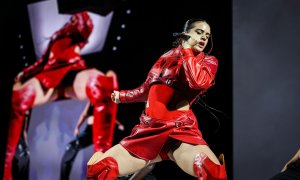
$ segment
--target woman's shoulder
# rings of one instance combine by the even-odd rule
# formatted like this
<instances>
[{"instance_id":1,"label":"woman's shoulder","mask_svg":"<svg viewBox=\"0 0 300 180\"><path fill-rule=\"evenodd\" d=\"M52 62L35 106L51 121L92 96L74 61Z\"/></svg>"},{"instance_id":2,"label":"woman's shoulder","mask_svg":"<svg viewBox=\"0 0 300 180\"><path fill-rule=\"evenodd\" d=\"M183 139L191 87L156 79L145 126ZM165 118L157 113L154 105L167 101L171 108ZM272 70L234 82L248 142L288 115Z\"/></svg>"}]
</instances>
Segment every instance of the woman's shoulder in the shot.
<instances>
[{"instance_id":1,"label":"woman's shoulder","mask_svg":"<svg viewBox=\"0 0 300 180\"><path fill-rule=\"evenodd\" d=\"M175 55L178 50L178 48L176 48L172 47L172 48L164 52L161 56L162 57L169 57L174 55L174 53Z\"/></svg>"}]
</instances>

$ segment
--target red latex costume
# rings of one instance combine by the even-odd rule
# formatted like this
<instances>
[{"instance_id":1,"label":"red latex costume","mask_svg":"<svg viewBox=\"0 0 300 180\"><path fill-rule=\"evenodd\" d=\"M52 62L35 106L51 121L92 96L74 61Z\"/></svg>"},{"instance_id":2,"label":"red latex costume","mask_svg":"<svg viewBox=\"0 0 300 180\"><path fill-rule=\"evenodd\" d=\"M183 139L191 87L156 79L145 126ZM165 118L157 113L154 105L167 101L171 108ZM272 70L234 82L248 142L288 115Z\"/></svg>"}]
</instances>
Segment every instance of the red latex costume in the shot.
<instances>
[{"instance_id":1,"label":"red latex costume","mask_svg":"<svg viewBox=\"0 0 300 180\"><path fill-rule=\"evenodd\" d=\"M75 49L77 47L83 48L86 44L91 33L93 29L93 24L91 19L87 12L81 12L83 13L78 13L72 16L69 22L68 22L59 30L53 34L51 38L47 48L44 52L41 58L40 58L32 65L22 71L23 73L20 80L25 81L33 77L37 78L43 86L46 89L58 87L57 86L69 71L75 70L79 71L80 70L87 69L85 62L80 55Z\"/></svg>"},{"instance_id":2,"label":"red latex costume","mask_svg":"<svg viewBox=\"0 0 300 180\"><path fill-rule=\"evenodd\" d=\"M23 75L19 77L22 83L34 77L38 79L44 90L51 88L56 88L60 93L62 99L63 97L63 90L65 86L63 79L67 74L71 72L75 73L88 68L76 48L82 49L86 44L93 29L93 24L92 20L87 12L81 12L76 14L72 15L71 19L61 29L54 33L50 40L48 47L44 52L41 58L37 60L34 64L23 70ZM112 146L114 126L115 124L117 109L117 105L111 102L110 95L113 91L118 89L117 77L109 77L102 75L96 75L90 77L86 85L86 95L94 106L93 142L95 151L105 151ZM12 162L16 147L21 134L23 121L26 111L33 107L36 93L35 88L30 84L25 86L20 90L13 92L12 100L11 117L9 124L8 138L7 140L4 173L4 180L11 180L12 176L11 172L12 166Z\"/></svg>"},{"instance_id":3,"label":"red latex costume","mask_svg":"<svg viewBox=\"0 0 300 180\"><path fill-rule=\"evenodd\" d=\"M165 84L179 91L186 100L188 100L189 104L192 105L197 96L205 91L214 84L214 80L218 66L218 60L213 56L207 56L202 52L195 57L191 49L184 49L180 46L173 49L162 55L158 60L153 66L148 74L146 81L140 86L132 90L124 90L120 91L120 99L122 103L141 102L146 102L148 97L148 93L152 84L156 84L158 83Z\"/></svg>"},{"instance_id":4,"label":"red latex costume","mask_svg":"<svg viewBox=\"0 0 300 180\"><path fill-rule=\"evenodd\" d=\"M116 121L117 109L117 104L111 101L111 94L114 90L118 90L118 84L117 77L97 76L91 76L86 87L86 92L91 102L94 106L93 117L94 115L93 130L93 136L94 152L99 151L104 152L109 149L112 145L113 141L114 129Z\"/></svg>"},{"instance_id":5,"label":"red latex costume","mask_svg":"<svg viewBox=\"0 0 300 180\"><path fill-rule=\"evenodd\" d=\"M175 106L182 100L188 101L191 106L197 96L206 91L209 87L213 85L218 66L218 62L216 58L212 56L205 56L203 52L194 57L192 49L184 49L180 46L162 55L149 72L146 81L138 88L131 90L122 90L120 93L120 99L122 103L137 102L142 102L148 100L149 106L140 117L140 124L136 125L132 131L131 135L123 139L120 144L130 152L143 159L148 160L152 160L159 154L163 159L167 159L167 153L170 149L174 139L191 144L206 144L205 140L203 140L202 135L198 128L198 124L195 116L191 110L185 111L176 110Z\"/></svg>"},{"instance_id":6,"label":"red latex costume","mask_svg":"<svg viewBox=\"0 0 300 180\"><path fill-rule=\"evenodd\" d=\"M149 72L146 81L139 87L132 90L124 90L120 91L119 98L122 103L139 102L144 102L148 101L149 105L140 117L140 123L132 129L131 135L121 140L120 144L132 154L144 160L151 160L159 155L163 159L168 159L167 153L172 149L176 148L179 142L183 142L196 145L198 144L207 145L198 128L197 120L191 109L183 111L177 110L176 106L182 102L186 102L191 106L196 98L214 84L214 80L218 66L218 60L213 56L207 56L202 52L195 56L191 49L183 49L181 45L162 55ZM200 153L196 157L193 165L195 173L199 180L227 180L224 159L220 160L222 164L218 165L212 162L204 153ZM107 157L102 160L92 165L88 165L87 174L87 179L94 180L102 180L101 177L105 177L105 179L115 179L118 175L118 165L115 159L111 157Z\"/></svg>"}]
</instances>

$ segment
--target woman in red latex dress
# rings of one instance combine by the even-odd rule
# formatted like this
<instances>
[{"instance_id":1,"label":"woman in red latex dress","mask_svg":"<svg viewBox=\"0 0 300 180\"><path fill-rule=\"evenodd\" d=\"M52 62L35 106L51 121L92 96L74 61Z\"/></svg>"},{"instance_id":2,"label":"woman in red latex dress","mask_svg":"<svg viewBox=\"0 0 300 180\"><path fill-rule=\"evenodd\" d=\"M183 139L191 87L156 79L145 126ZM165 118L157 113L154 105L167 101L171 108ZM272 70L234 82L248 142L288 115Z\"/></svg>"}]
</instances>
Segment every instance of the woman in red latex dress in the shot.
<instances>
[{"instance_id":1,"label":"woman in red latex dress","mask_svg":"<svg viewBox=\"0 0 300 180\"><path fill-rule=\"evenodd\" d=\"M73 98L81 100L88 100L93 104L94 108L93 138L94 150L104 152L112 146L114 128L117 110L117 104L113 103L110 97L113 90L118 90L118 84L116 72L110 71L104 73L94 68L86 66L84 59L80 56L80 50L88 43L88 39L93 30L94 26L88 12L84 11L72 15L69 21L60 29L51 36L49 43L41 58L33 64L19 73L16 77L15 83L13 87L11 114L9 125L8 136L6 148L4 174L4 180L12 180L12 175L11 168L16 146L19 140L22 129L24 116L28 110L36 106L57 100Z\"/></svg>"},{"instance_id":2,"label":"woman in red latex dress","mask_svg":"<svg viewBox=\"0 0 300 180\"><path fill-rule=\"evenodd\" d=\"M109 180L121 176L135 172L149 165L168 159L173 161L185 172L201 180L226 180L227 178L224 157L222 153L219 158L213 153L204 139L198 127L198 122L191 108L190 108L199 95L206 91L213 85L218 66L218 61L216 57L204 53L203 51L209 41L211 34L210 26L206 21L199 19L191 19L186 22L184 28L183 32L178 35L174 48L163 54L153 66L150 71L146 80L140 87L130 90L113 91L112 96L112 100L117 103L146 102L146 107L140 117L140 123L133 128L130 135L122 139L120 143L114 146L101 156L93 155L88 163L87 179Z\"/></svg>"}]
</instances>

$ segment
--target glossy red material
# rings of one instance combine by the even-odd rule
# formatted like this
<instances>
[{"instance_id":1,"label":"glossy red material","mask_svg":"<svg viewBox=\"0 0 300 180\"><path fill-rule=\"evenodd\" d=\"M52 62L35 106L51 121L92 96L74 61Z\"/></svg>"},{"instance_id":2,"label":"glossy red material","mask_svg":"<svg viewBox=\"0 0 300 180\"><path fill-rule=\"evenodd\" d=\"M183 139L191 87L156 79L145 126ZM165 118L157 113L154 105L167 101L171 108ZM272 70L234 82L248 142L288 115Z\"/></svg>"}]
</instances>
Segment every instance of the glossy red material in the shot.
<instances>
[{"instance_id":1,"label":"glossy red material","mask_svg":"<svg viewBox=\"0 0 300 180\"><path fill-rule=\"evenodd\" d=\"M94 152L99 151L104 152L112 146L114 134L114 130L116 119L117 109L117 105L111 99L111 94L114 90L118 90L118 83L116 77L110 77L102 75L90 77L86 87L86 91L87 95L94 107L94 111L93 114L94 118L93 129L93 134Z\"/></svg>"},{"instance_id":2,"label":"glossy red material","mask_svg":"<svg viewBox=\"0 0 300 180\"><path fill-rule=\"evenodd\" d=\"M224 156L222 153L219 158L221 165L216 164L207 157L208 156L203 153L201 153L196 156L193 167L194 167L194 171L198 178L198 180L227 180L227 176L226 172Z\"/></svg>"},{"instance_id":3,"label":"glossy red material","mask_svg":"<svg viewBox=\"0 0 300 180\"><path fill-rule=\"evenodd\" d=\"M191 49L184 49L180 46L172 49L161 56L151 69L144 83L140 86L132 90L124 90L120 91L120 99L122 103L139 102L145 102L148 97L148 93L152 84L160 83L165 84L178 90L183 94L185 94L187 101L192 105L198 95L206 91L210 87L214 84L214 79L217 71L218 65L218 60L213 56L207 56L202 52L195 56Z\"/></svg>"},{"instance_id":4,"label":"glossy red material","mask_svg":"<svg viewBox=\"0 0 300 180\"><path fill-rule=\"evenodd\" d=\"M151 100L154 104L160 101L166 108L172 100L186 100L191 106L198 96L204 92L213 85L218 66L218 60L213 56L207 56L202 52L195 55L191 49L183 49L181 45L163 54L152 67L144 83L137 88L130 90L124 90L120 91L120 100L122 103L141 102L148 101L151 107ZM191 144L206 144L198 127L198 122L192 110L180 111L175 110L171 111L167 108L166 118L161 119L156 117L163 117L162 113L156 113L154 106L145 111L151 115L149 116L143 113L140 118L140 123L133 128L131 135L123 139L120 143L123 147L136 156L146 160L152 160L159 154L166 158L166 152L161 152L168 148L171 139L174 139ZM159 84L169 86L171 90L162 86L156 86ZM160 96L166 96L165 98Z\"/></svg>"},{"instance_id":5,"label":"glossy red material","mask_svg":"<svg viewBox=\"0 0 300 180\"><path fill-rule=\"evenodd\" d=\"M107 157L103 159L95 164L91 165L87 165L87 176L86 174L87 180L116 180L119 174L117 161L113 158L111 157Z\"/></svg>"},{"instance_id":6,"label":"glossy red material","mask_svg":"<svg viewBox=\"0 0 300 180\"><path fill-rule=\"evenodd\" d=\"M22 130L23 124L23 120L25 116L26 111L30 109L33 105L36 93L34 87L30 85L26 85L22 90L18 91L13 91L12 100L11 117L9 122L8 137L6 147L5 161L4 168L4 180L12 180L12 167L13 159L15 152Z\"/></svg>"},{"instance_id":7,"label":"glossy red material","mask_svg":"<svg viewBox=\"0 0 300 180\"><path fill-rule=\"evenodd\" d=\"M69 22L68 22L59 30L53 34L51 38L47 48L44 52L41 58L38 59L34 64L23 70L23 74L21 77L21 81L23 82L33 77L37 78L45 88L53 88L57 86L61 81L67 72L74 70L81 70L87 68L84 61L80 55L76 50L77 46L81 49L85 46L91 33L93 29L93 25L92 20L89 16L87 12L82 12L72 15Z\"/></svg>"},{"instance_id":8,"label":"glossy red material","mask_svg":"<svg viewBox=\"0 0 300 180\"><path fill-rule=\"evenodd\" d=\"M148 94L148 106L145 111L147 115L156 119L164 119L168 120L169 119L175 119L180 116L182 115L182 111L177 110L176 107L180 102L184 100L184 96L179 92L172 88L166 85L162 84L155 84L153 85L152 85Z\"/></svg>"},{"instance_id":9,"label":"glossy red material","mask_svg":"<svg viewBox=\"0 0 300 180\"><path fill-rule=\"evenodd\" d=\"M155 119L147 116L143 113L140 118L140 124L136 125L132 130L131 135L121 140L120 144L131 153L140 158L147 160L151 160L157 157L161 153L165 154L168 152L160 152L165 146L169 146L169 140L173 139L192 144L200 144L205 145L207 144L203 138L201 133L198 128L198 124L195 116L191 110L184 112L176 119L169 120Z\"/></svg>"},{"instance_id":10,"label":"glossy red material","mask_svg":"<svg viewBox=\"0 0 300 180\"><path fill-rule=\"evenodd\" d=\"M19 80L23 83L34 77L38 79L44 89L55 88L59 85L67 73L74 70L76 72L87 68L84 61L79 54L79 50L85 46L93 29L93 23L87 12L81 12L71 16L70 21L65 24L62 28L57 31L51 36L47 49L44 51L42 56L33 64L22 71L22 75L18 76ZM11 168L12 160L22 129L25 112L30 109L33 105L36 93L34 87L28 85L28 86L19 91L13 92L12 102L11 117L9 124L9 131L6 151L5 164L5 180L11 180Z\"/></svg>"}]
</instances>

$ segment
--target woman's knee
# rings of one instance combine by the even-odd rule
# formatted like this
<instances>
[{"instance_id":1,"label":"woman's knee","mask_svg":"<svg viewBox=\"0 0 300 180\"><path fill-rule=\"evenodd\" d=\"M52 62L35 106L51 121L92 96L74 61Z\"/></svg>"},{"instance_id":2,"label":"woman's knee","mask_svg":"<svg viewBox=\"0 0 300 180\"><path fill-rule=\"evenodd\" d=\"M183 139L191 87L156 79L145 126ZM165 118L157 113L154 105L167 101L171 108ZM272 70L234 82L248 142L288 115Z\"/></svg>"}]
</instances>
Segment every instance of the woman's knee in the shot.
<instances>
[{"instance_id":1,"label":"woman's knee","mask_svg":"<svg viewBox=\"0 0 300 180\"><path fill-rule=\"evenodd\" d=\"M95 152L89 160L87 164L87 165L91 165L94 164L102 159L103 153L99 151L100 152Z\"/></svg>"},{"instance_id":2,"label":"woman's knee","mask_svg":"<svg viewBox=\"0 0 300 180\"><path fill-rule=\"evenodd\" d=\"M226 173L225 169L224 158L223 159L222 164L208 146L204 145L195 145L197 146L186 144L182 144L179 148L175 150L173 154L176 162L179 167L184 171L189 174L193 176L200 177L202 177L203 173L207 174L210 176L223 177L219 179L226 179Z\"/></svg>"},{"instance_id":3,"label":"woman's knee","mask_svg":"<svg viewBox=\"0 0 300 180\"><path fill-rule=\"evenodd\" d=\"M133 173L138 170L141 169L147 165L147 161L136 157L131 154L123 147L119 144L117 144L111 148L103 154L97 154L95 153L91 158L88 163L88 165L101 163L99 164L105 164L113 162L115 162L111 164L115 164L110 168L117 167L118 169L118 174L121 176L127 175Z\"/></svg>"},{"instance_id":4,"label":"woman's knee","mask_svg":"<svg viewBox=\"0 0 300 180\"><path fill-rule=\"evenodd\" d=\"M87 167L87 173L86 175L88 180L103 179L116 179L119 175L118 163L117 162L114 158L110 157L106 157L101 160L93 164L88 164Z\"/></svg>"},{"instance_id":5,"label":"woman's knee","mask_svg":"<svg viewBox=\"0 0 300 180\"><path fill-rule=\"evenodd\" d=\"M193 145L185 143L182 143L179 147L174 153L175 156L187 156L191 158L195 158L197 154L202 153L206 154L214 163L219 164L220 164L219 160L218 159L211 149L206 145Z\"/></svg>"}]
</instances>

